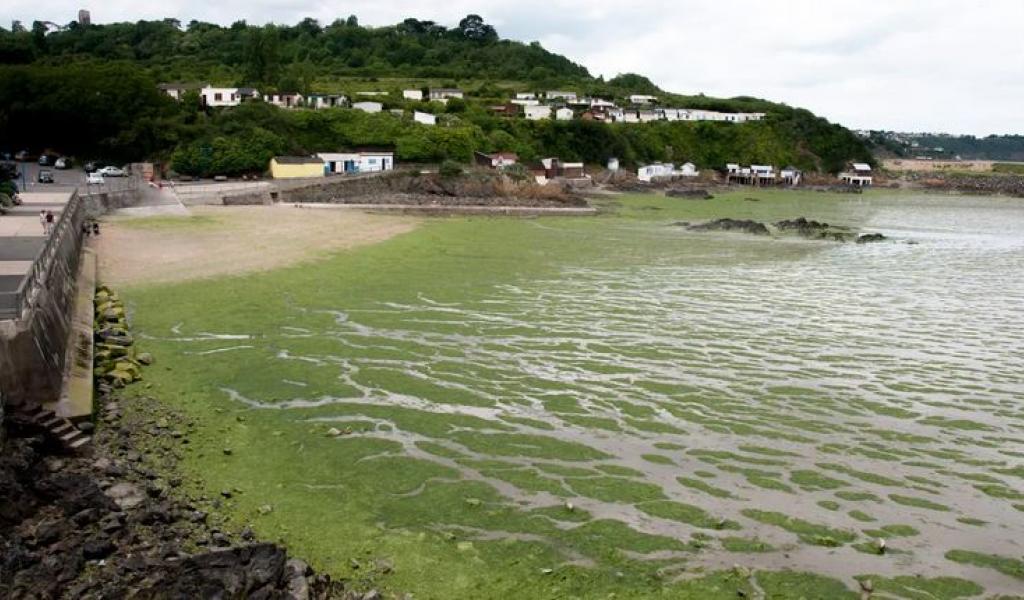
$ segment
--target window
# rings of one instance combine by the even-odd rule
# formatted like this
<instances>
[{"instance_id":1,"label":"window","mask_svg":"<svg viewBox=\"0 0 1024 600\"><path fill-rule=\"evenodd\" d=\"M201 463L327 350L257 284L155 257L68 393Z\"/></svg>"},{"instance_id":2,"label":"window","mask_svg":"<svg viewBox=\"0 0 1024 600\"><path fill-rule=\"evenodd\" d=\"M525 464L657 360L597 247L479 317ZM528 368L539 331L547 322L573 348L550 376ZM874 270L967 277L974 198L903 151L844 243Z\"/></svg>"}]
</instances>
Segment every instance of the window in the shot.
<instances>
[{"instance_id":1,"label":"window","mask_svg":"<svg viewBox=\"0 0 1024 600\"><path fill-rule=\"evenodd\" d=\"M221 101L222 99L222 93L221 93L217 92L219 93L214 93L214 100L217 101Z\"/></svg>"}]
</instances>

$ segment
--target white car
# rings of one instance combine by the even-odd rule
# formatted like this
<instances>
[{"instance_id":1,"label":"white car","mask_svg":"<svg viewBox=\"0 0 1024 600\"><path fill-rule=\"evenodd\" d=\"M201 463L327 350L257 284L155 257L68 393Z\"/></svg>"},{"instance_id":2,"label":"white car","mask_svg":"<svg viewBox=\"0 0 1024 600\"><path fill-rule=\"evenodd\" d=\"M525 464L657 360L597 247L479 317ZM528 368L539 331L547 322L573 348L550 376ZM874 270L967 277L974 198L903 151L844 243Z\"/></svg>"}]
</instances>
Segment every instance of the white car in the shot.
<instances>
[{"instance_id":1,"label":"white car","mask_svg":"<svg viewBox=\"0 0 1024 600\"><path fill-rule=\"evenodd\" d=\"M124 170L120 168L113 166L106 166L99 169L96 173L98 173L102 176L113 177L124 177L126 174Z\"/></svg>"},{"instance_id":2,"label":"white car","mask_svg":"<svg viewBox=\"0 0 1024 600\"><path fill-rule=\"evenodd\" d=\"M94 172L87 175L87 184L104 184L104 177L98 172Z\"/></svg>"}]
</instances>

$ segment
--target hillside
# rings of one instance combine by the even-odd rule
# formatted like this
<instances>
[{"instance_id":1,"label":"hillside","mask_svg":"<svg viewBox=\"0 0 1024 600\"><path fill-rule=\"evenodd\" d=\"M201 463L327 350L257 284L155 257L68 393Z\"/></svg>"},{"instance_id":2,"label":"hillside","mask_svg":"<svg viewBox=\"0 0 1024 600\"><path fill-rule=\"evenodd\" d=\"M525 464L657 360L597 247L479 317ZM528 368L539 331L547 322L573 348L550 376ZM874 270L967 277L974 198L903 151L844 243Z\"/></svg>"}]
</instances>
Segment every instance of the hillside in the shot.
<instances>
[{"instance_id":1,"label":"hillside","mask_svg":"<svg viewBox=\"0 0 1024 600\"><path fill-rule=\"evenodd\" d=\"M55 32L37 21L29 31L0 30L0 116L0 137L8 150L48 148L82 157L122 160L177 158L176 165L198 174L260 171L272 154L334 150L353 145L395 146L400 161L470 160L474 151L515 151L528 160L550 155L600 164L613 155L630 164L656 160L691 161L703 168L721 168L726 161L794 164L806 170L837 172L850 159L870 160L870 152L853 133L803 110L750 97L726 99L669 94L641 75L627 74L607 80L593 76L583 67L538 45L500 39L495 29L473 14L452 28L413 19L388 27L365 28L353 17L324 26L309 18L293 26L252 26L239 21L227 27L193 21L184 26L173 20L83 26L73 23ZM632 94L656 94L663 105L726 112L764 112L765 120L740 124L713 122L598 123L582 121L530 121L498 117L488 107L506 102L514 91L540 91L566 88L583 95L620 100ZM156 83L169 81L254 86L262 92L339 93L351 97L362 90L383 93L384 107L404 114L368 114L346 109L288 111L258 103L227 109L204 108L193 97L177 103L156 89ZM401 89L456 85L466 91L466 99L445 104L406 101ZM436 113L441 127L428 127L411 122L412 110Z\"/></svg>"}]
</instances>

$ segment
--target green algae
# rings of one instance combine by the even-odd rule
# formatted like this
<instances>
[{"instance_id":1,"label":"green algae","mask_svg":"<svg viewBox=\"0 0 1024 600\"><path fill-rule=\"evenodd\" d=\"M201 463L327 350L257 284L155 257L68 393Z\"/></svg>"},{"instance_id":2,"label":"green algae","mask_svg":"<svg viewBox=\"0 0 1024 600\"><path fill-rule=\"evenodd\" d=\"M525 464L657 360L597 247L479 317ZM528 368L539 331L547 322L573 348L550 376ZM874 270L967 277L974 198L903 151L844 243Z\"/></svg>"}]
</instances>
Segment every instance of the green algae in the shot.
<instances>
[{"instance_id":1,"label":"green algae","mask_svg":"<svg viewBox=\"0 0 1024 600\"><path fill-rule=\"evenodd\" d=\"M988 554L964 550L951 550L945 554L945 558L951 561L980 567L993 569L1011 577L1024 580L1024 560L993 554Z\"/></svg>"},{"instance_id":2,"label":"green algae","mask_svg":"<svg viewBox=\"0 0 1024 600\"><path fill-rule=\"evenodd\" d=\"M726 490L709 484L701 480L683 477L678 477L677 481L681 484L687 487L698 490L716 498L735 498L734 494Z\"/></svg>"},{"instance_id":3,"label":"green algae","mask_svg":"<svg viewBox=\"0 0 1024 600\"><path fill-rule=\"evenodd\" d=\"M839 546L853 541L857 538L854 533L817 524L776 512L753 509L743 509L742 514L747 517L763 523L776 526L795 534L803 541L812 545L831 546Z\"/></svg>"},{"instance_id":4,"label":"green algae","mask_svg":"<svg viewBox=\"0 0 1024 600\"><path fill-rule=\"evenodd\" d=\"M936 511L946 512L950 510L948 506L925 499L921 498L900 495L898 494L889 494L889 499L899 504L908 506Z\"/></svg>"}]
</instances>

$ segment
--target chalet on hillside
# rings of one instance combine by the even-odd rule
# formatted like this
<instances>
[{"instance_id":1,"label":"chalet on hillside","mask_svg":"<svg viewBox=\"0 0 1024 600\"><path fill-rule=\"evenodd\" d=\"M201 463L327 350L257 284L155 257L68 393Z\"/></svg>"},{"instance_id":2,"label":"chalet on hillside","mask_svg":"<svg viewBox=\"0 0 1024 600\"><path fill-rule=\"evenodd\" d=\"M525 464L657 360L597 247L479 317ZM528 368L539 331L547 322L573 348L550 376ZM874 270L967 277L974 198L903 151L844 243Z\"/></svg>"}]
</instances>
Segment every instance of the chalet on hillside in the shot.
<instances>
[{"instance_id":1,"label":"chalet on hillside","mask_svg":"<svg viewBox=\"0 0 1024 600\"><path fill-rule=\"evenodd\" d=\"M839 179L845 184L856 187L868 187L873 185L873 178L871 166L866 163L855 163L850 164L845 172L839 173Z\"/></svg>"},{"instance_id":2,"label":"chalet on hillside","mask_svg":"<svg viewBox=\"0 0 1024 600\"><path fill-rule=\"evenodd\" d=\"M474 152L474 159L476 164L494 169L501 169L518 163L519 158L517 154L512 152L483 153L479 152Z\"/></svg>"}]
</instances>

